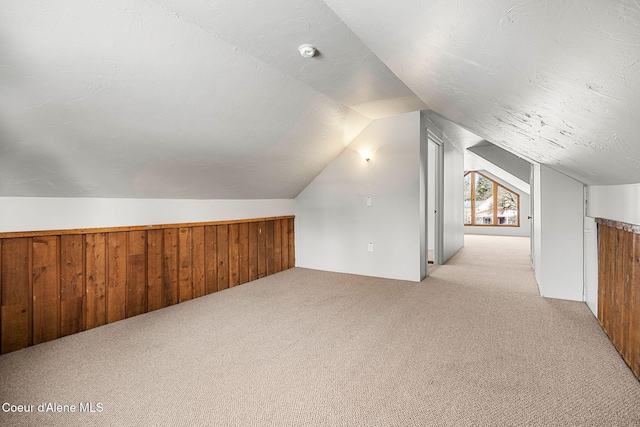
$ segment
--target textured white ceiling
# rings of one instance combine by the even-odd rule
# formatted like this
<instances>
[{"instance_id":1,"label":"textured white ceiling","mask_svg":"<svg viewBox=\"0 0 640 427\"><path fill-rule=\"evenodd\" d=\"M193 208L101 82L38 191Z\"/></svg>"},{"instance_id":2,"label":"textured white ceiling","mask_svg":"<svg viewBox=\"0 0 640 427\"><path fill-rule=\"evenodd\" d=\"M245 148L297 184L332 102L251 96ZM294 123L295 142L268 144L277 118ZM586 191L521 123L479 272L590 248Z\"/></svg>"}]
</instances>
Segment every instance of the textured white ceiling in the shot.
<instances>
[{"instance_id":1,"label":"textured white ceiling","mask_svg":"<svg viewBox=\"0 0 640 427\"><path fill-rule=\"evenodd\" d=\"M25 2L3 1L0 22L0 196L160 197L165 198L294 198L373 118L423 108L424 104L346 27L322 1L238 2L228 1L142 0ZM306 42L316 43L321 55L305 60L298 54L297 46Z\"/></svg>"},{"instance_id":2,"label":"textured white ceiling","mask_svg":"<svg viewBox=\"0 0 640 427\"><path fill-rule=\"evenodd\" d=\"M0 15L0 196L135 197L182 198L294 198L372 119L427 108L473 132L467 144L485 139L526 159L548 165L587 184L640 183L640 2L629 0L546 1L412 0L318 0L298 1L102 0L30 2L3 0ZM316 43L320 55L305 61L296 50L303 43Z\"/></svg>"},{"instance_id":3,"label":"textured white ceiling","mask_svg":"<svg viewBox=\"0 0 640 427\"><path fill-rule=\"evenodd\" d=\"M546 164L586 184L619 184L640 182L640 3L636 0L584 0L580 1L514 0L398 0L392 1L348 0L325 0L337 14L390 69L434 111L485 139L529 160Z\"/></svg>"}]
</instances>

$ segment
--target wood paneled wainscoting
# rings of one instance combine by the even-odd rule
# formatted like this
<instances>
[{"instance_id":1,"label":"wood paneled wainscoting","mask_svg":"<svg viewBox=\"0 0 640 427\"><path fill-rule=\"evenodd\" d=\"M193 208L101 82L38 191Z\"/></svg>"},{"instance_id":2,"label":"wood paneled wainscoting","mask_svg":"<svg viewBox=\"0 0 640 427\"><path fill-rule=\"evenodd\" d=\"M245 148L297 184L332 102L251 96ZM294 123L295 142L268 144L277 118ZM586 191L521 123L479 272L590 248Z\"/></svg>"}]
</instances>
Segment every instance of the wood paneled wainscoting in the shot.
<instances>
[{"instance_id":1,"label":"wood paneled wainscoting","mask_svg":"<svg viewBox=\"0 0 640 427\"><path fill-rule=\"evenodd\" d=\"M597 219L598 227L598 247L599 266L598 289L598 320L618 351L637 377L640 379L640 226L636 226L608 220Z\"/></svg>"},{"instance_id":2,"label":"wood paneled wainscoting","mask_svg":"<svg viewBox=\"0 0 640 427\"><path fill-rule=\"evenodd\" d=\"M245 283L290 268L294 266L294 220L292 216L226 222L202 223L114 228L14 233L0 233L0 350L2 354L161 308Z\"/></svg>"}]
</instances>

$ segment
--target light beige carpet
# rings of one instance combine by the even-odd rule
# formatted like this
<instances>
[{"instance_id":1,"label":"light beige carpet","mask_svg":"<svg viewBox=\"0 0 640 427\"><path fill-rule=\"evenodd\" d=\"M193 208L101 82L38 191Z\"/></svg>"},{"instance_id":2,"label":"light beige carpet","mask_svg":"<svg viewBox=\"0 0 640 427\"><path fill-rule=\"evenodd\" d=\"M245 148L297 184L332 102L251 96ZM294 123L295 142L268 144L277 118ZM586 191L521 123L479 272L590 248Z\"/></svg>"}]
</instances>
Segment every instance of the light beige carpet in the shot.
<instances>
[{"instance_id":1,"label":"light beige carpet","mask_svg":"<svg viewBox=\"0 0 640 427\"><path fill-rule=\"evenodd\" d=\"M640 385L617 353L584 303L539 298L528 257L528 239L467 236L465 248L421 284L295 268L242 286L58 340L0 356L0 401L15 404L54 403L78 406L80 402L101 403L103 412L21 414L0 412L0 425L85 425L144 426L157 425L268 426L310 425L339 426L640 426Z\"/></svg>"}]
</instances>

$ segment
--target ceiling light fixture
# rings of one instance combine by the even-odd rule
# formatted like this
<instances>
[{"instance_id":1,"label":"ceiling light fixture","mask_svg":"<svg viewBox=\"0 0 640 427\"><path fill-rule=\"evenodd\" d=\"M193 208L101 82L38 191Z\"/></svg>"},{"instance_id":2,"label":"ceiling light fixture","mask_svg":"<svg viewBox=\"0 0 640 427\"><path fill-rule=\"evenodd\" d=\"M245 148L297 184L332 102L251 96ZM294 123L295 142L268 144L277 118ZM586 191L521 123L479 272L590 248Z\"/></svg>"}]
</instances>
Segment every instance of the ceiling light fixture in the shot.
<instances>
[{"instance_id":1,"label":"ceiling light fixture","mask_svg":"<svg viewBox=\"0 0 640 427\"><path fill-rule=\"evenodd\" d=\"M317 50L313 45L309 44L301 44L298 49L300 53L300 55L304 58L310 58L316 55Z\"/></svg>"}]
</instances>

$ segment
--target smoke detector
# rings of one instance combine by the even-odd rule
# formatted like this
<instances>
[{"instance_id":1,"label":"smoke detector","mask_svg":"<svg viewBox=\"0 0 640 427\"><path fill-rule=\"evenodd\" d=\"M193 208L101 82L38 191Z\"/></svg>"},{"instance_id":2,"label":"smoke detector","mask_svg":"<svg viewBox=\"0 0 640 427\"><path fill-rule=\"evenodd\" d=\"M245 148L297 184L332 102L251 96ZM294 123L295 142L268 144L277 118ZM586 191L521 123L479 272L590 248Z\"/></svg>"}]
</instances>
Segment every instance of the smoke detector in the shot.
<instances>
[{"instance_id":1,"label":"smoke detector","mask_svg":"<svg viewBox=\"0 0 640 427\"><path fill-rule=\"evenodd\" d=\"M301 44L298 49L300 53L303 58L310 58L316 55L317 50L313 45L309 44Z\"/></svg>"}]
</instances>

